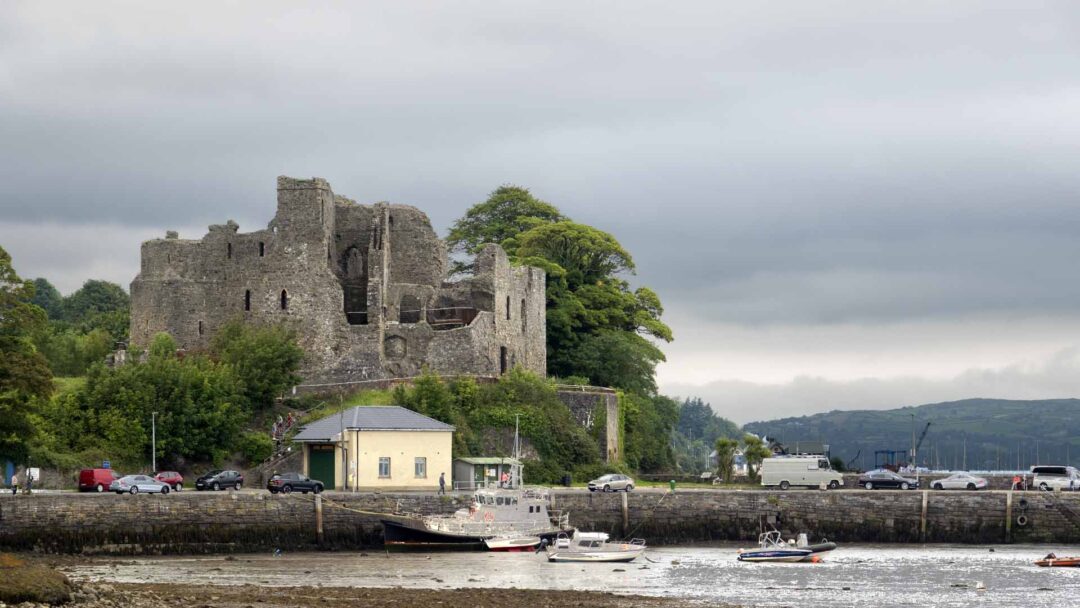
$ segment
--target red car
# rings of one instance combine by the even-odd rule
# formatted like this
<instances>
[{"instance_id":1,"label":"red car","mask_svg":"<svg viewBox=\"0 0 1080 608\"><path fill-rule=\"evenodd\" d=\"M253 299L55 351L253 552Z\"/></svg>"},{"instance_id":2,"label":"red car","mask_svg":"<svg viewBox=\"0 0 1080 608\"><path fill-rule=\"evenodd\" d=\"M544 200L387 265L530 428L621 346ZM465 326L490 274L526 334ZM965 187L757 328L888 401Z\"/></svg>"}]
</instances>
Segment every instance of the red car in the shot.
<instances>
[{"instance_id":1,"label":"red car","mask_svg":"<svg viewBox=\"0 0 1080 608\"><path fill-rule=\"evenodd\" d=\"M80 471L78 486L79 491L105 492L116 478L113 469L95 468L93 469L84 469Z\"/></svg>"},{"instance_id":2,"label":"red car","mask_svg":"<svg viewBox=\"0 0 1080 608\"><path fill-rule=\"evenodd\" d=\"M173 471L160 471L153 478L158 481L167 484L175 491L182 491L183 477L180 473Z\"/></svg>"}]
</instances>

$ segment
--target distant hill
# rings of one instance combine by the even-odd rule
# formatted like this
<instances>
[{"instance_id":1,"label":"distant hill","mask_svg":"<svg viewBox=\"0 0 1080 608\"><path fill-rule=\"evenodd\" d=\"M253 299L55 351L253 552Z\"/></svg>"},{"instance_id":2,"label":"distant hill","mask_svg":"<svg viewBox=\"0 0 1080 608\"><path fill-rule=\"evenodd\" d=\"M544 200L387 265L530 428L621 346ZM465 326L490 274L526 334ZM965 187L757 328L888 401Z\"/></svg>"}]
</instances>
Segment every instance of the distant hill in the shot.
<instances>
[{"instance_id":1,"label":"distant hill","mask_svg":"<svg viewBox=\"0 0 1080 608\"><path fill-rule=\"evenodd\" d=\"M909 450L912 442L912 414L914 414L916 440L928 421L932 424L916 458L920 465L935 468L959 469L963 467L966 438L966 462L968 470L1015 469L1026 469L1034 464L1074 464L1080 460L1080 399L1026 400L969 399L888 410L862 410L840 411L747 424L745 430L759 434L764 433L786 444L793 444L797 441L821 441L830 444L832 454L848 462L856 458L852 466L863 469L874 468L875 450Z\"/></svg>"}]
</instances>

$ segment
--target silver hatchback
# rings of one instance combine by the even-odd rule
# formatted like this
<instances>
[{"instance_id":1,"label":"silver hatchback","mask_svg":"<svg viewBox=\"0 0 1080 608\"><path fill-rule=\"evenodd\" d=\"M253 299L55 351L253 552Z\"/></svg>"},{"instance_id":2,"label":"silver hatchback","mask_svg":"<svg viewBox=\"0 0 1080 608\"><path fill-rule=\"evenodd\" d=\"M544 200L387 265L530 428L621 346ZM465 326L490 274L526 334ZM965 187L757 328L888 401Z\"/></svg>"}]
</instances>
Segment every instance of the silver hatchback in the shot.
<instances>
[{"instance_id":1,"label":"silver hatchback","mask_svg":"<svg viewBox=\"0 0 1080 608\"><path fill-rule=\"evenodd\" d=\"M110 485L109 490L121 494L126 492L131 494L146 493L154 493L169 494L170 486L145 475L127 475L114 480Z\"/></svg>"},{"instance_id":2,"label":"silver hatchback","mask_svg":"<svg viewBox=\"0 0 1080 608\"><path fill-rule=\"evenodd\" d=\"M618 474L607 474L589 482L588 489L593 492L598 491L610 492L622 490L628 492L633 490L634 485L634 480L626 475Z\"/></svg>"}]
</instances>

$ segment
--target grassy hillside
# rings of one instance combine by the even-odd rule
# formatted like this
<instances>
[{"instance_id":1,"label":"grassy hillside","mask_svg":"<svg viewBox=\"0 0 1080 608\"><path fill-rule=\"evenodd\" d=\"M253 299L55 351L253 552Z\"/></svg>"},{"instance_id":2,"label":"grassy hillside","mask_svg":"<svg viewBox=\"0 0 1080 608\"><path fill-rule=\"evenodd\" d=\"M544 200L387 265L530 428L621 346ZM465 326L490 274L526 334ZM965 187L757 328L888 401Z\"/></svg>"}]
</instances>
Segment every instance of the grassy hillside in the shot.
<instances>
[{"instance_id":1,"label":"grassy hillside","mask_svg":"<svg viewBox=\"0 0 1080 608\"><path fill-rule=\"evenodd\" d=\"M807 416L746 424L747 431L776 437L785 443L818 440L831 444L832 456L838 456L847 462L858 456L852 465L864 469L873 468L875 450L909 450L912 442L912 413L915 421L916 439L928 421L931 425L917 457L919 465L952 469L963 467L966 443L966 465L969 470L1007 469L1025 469L1034 464L1074 464L1080 460L1080 399L1031 400L969 399L882 411L861 410L837 411Z\"/></svg>"}]
</instances>

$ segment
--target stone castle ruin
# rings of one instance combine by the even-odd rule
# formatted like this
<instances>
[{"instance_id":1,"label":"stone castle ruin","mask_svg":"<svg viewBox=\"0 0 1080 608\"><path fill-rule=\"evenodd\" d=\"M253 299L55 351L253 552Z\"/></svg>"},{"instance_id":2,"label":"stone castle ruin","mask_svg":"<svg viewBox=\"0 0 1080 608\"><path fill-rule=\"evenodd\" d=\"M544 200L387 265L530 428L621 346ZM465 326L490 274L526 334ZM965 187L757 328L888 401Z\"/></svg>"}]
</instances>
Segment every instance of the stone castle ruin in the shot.
<instances>
[{"instance_id":1,"label":"stone castle ruin","mask_svg":"<svg viewBox=\"0 0 1080 608\"><path fill-rule=\"evenodd\" d=\"M223 323L235 318L268 323L283 322L295 330L307 355L302 373L307 384L379 380L416 376L425 367L440 375L470 374L495 377L515 366L546 376L545 274L538 268L510 266L506 253L497 245L489 245L477 256L475 275L456 282L447 281L447 250L425 214L411 206L383 203L364 205L334 194L326 180L278 177L277 213L266 229L241 234L235 222L212 226L201 240L180 240L175 232L142 244L140 272L131 285L131 341L146 347L157 332L168 332L183 349L204 350Z\"/></svg>"}]
</instances>

